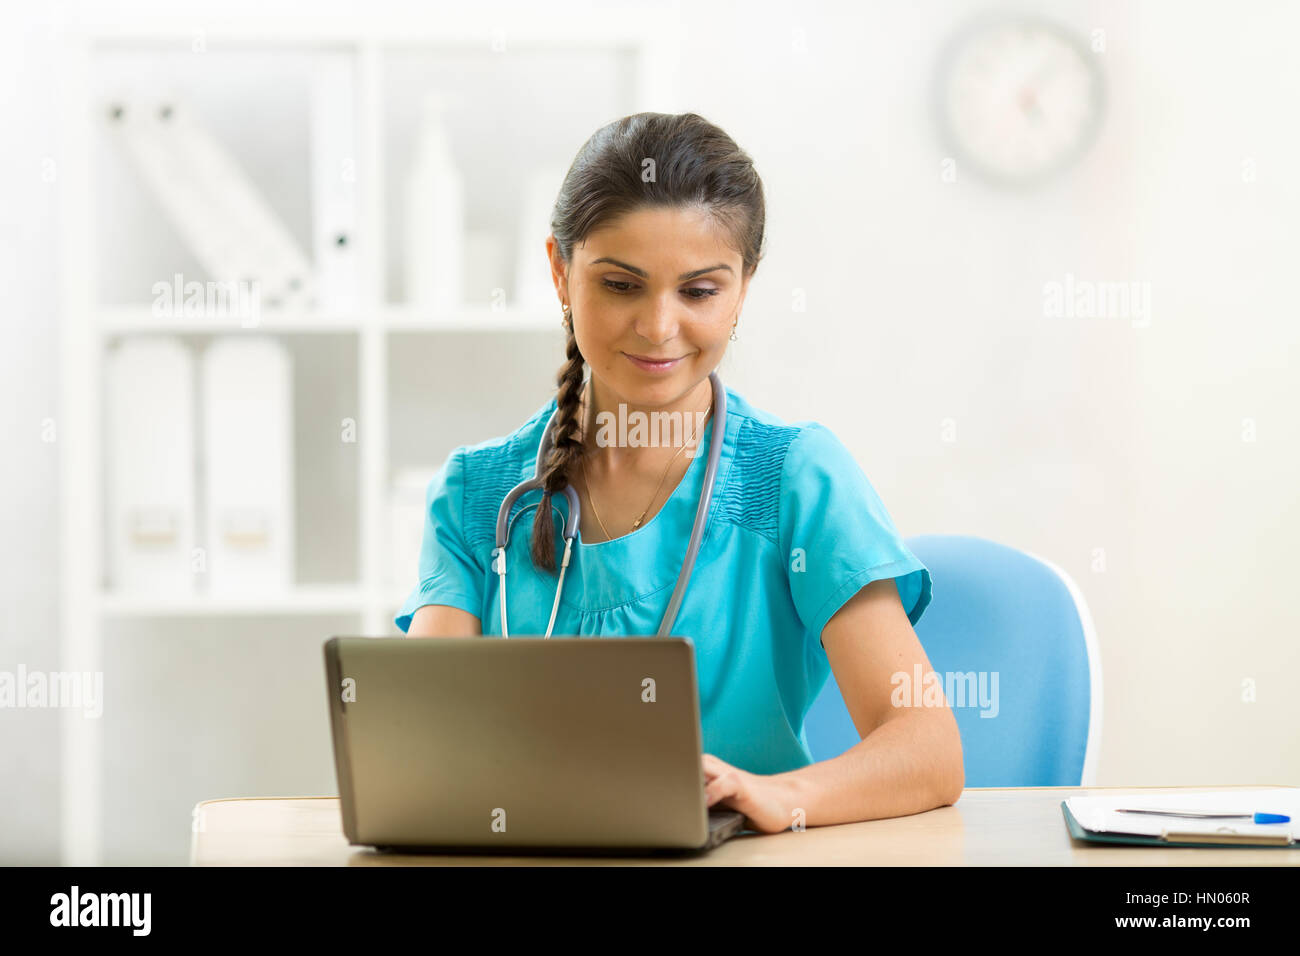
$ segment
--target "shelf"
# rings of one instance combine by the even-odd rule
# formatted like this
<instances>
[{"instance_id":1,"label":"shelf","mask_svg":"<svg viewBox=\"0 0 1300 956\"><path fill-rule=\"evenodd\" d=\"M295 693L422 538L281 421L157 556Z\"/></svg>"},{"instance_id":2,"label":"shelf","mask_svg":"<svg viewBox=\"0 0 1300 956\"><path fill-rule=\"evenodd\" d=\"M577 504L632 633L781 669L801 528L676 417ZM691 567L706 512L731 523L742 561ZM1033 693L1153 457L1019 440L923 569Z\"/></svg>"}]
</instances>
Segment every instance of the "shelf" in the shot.
<instances>
[{"instance_id":1,"label":"shelf","mask_svg":"<svg viewBox=\"0 0 1300 956\"><path fill-rule=\"evenodd\" d=\"M478 16L458 23L443 16L210 22L153 17L80 24L68 32L56 98L64 162L60 170L61 257L66 274L88 280L61 284L60 550L66 602L60 626L62 660L81 671L120 666L121 637L187 632L243 635L258 617L270 619L270 634L320 632L399 636L393 622L418 574L412 546L393 581L388 573L395 542L392 476L404 468L431 472L453 446L509 432L550 394L563 354L559 304L544 269L521 278L517 259L541 252L551 203L577 147L609 118L675 103L673 24L647 21L639 10L612 11L588 22L559 22L540 7L511 17L508 25ZM294 361L297 525L295 570L306 581L344 581L239 597L186 593L120 593L105 590L105 510L102 475L112 449L103 428L104 368L113 339L135 336L219 337L258 334L277 336ZM348 280L315 289L320 306L259 304L254 318L155 314L154 286L169 279L210 280L178 225L205 220L170 216L101 120L105 95L152 99L162 90L184 99L247 174L321 275ZM447 116L447 130L463 177L465 263L461 307L437 309L406 298L406 181L414 162L423 90L463 90L471 99ZM99 866L117 794L105 786L105 726L67 710L62 721L63 864ZM355 274L327 269L338 227L354 232ZM183 643L158 667L189 675L208 645ZM562 86L586 83L586 95L559 103L538 90L538 75ZM362 171L352 195L329 192L343 157ZM478 395L483 367L495 370L493 387ZM135 715L151 716L152 701L142 701ZM523 251L519 236L536 236Z\"/></svg>"},{"instance_id":2,"label":"shelf","mask_svg":"<svg viewBox=\"0 0 1300 956\"><path fill-rule=\"evenodd\" d=\"M95 318L97 326L106 334L218 333L223 334L250 333L334 333L356 331L362 326L356 315L294 312L267 312L258 317L252 325L245 325L239 317L222 318L202 317L190 318L155 315L149 305L135 306L109 306L98 309Z\"/></svg>"},{"instance_id":3,"label":"shelf","mask_svg":"<svg viewBox=\"0 0 1300 956\"><path fill-rule=\"evenodd\" d=\"M361 589L335 586L310 587L304 586L289 592L259 596L221 596L193 595L165 597L100 592L100 612L107 618L238 616L357 614L364 613L370 603Z\"/></svg>"},{"instance_id":4,"label":"shelf","mask_svg":"<svg viewBox=\"0 0 1300 956\"><path fill-rule=\"evenodd\" d=\"M459 332L482 331L553 331L560 335L560 310L558 299L553 309L523 308L509 308L495 309L489 306L468 305L458 310L447 312L430 311L411 306L391 306L382 310L382 323L385 328L395 331L452 331Z\"/></svg>"},{"instance_id":5,"label":"shelf","mask_svg":"<svg viewBox=\"0 0 1300 956\"><path fill-rule=\"evenodd\" d=\"M102 307L96 311L96 324L104 334L117 335L148 334L331 334L357 332L367 329L408 332L539 331L559 331L559 304L553 310L513 308L495 309L489 306L468 305L453 311L431 311L412 306L382 307L373 319L354 314L288 312L263 314L252 325L246 325L238 318L221 319L156 316L148 305Z\"/></svg>"},{"instance_id":6,"label":"shelf","mask_svg":"<svg viewBox=\"0 0 1300 956\"><path fill-rule=\"evenodd\" d=\"M204 20L201 30L186 17L112 15L111 19L90 20L79 27L80 33L96 49L121 49L168 52L192 47L198 35L211 47L282 51L312 48L353 50L371 47L441 51L467 49L480 51L505 38L504 31L493 22L468 28L441 15L427 19L406 14L386 15L367 9L364 23L352 23L343 18L279 17L261 16L249 19ZM513 48L573 50L604 50L614 46L638 49L649 42L644 16L636 11L602 10L599 18L569 18L557 21L545 8L511 10L509 37Z\"/></svg>"}]
</instances>

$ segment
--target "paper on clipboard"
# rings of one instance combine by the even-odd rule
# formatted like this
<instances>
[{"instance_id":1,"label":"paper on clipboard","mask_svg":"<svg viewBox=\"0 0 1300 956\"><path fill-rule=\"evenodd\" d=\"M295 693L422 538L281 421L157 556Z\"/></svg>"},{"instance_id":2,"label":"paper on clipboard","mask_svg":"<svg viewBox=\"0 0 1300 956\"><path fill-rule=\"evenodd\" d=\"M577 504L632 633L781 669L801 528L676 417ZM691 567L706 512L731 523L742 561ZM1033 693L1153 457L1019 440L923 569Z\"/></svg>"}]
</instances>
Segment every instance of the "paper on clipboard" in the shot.
<instances>
[{"instance_id":1,"label":"paper on clipboard","mask_svg":"<svg viewBox=\"0 0 1300 956\"><path fill-rule=\"evenodd\" d=\"M1210 837L1231 835L1242 836L1289 834L1292 840L1300 839L1300 788L1274 788L1243 790L1186 790L1161 794L1139 791L1102 796L1071 797L1065 801L1072 815L1086 831L1159 837L1167 833L1200 833ZM1120 808L1162 809L1211 813L1275 813L1291 816L1289 824L1256 824L1246 817L1239 819L1202 819L1116 812Z\"/></svg>"}]
</instances>

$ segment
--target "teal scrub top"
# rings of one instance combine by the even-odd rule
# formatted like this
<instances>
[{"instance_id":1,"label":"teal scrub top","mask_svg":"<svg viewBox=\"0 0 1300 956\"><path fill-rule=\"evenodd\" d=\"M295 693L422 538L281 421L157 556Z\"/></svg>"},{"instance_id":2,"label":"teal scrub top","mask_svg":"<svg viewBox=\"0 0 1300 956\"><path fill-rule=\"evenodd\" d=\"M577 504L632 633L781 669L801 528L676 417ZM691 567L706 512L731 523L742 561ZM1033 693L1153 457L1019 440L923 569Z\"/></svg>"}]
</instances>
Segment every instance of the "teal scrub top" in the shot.
<instances>
[{"instance_id":1,"label":"teal scrub top","mask_svg":"<svg viewBox=\"0 0 1300 956\"><path fill-rule=\"evenodd\" d=\"M813 763L804 732L804 717L831 672L820 634L833 614L869 582L892 577L913 626L931 600L931 573L907 548L877 494L850 452L827 427L812 422L785 424L728 389L725 434L705 536L672 634L692 639L696 658L703 750L749 772L768 774L790 771ZM542 432L556 406L554 397L513 434L454 450L428 486L418 581L394 621L405 634L417 609L428 604L452 605L479 617L484 635L501 635L498 584L492 565L496 517L505 494L533 474ZM704 477L714 421L710 418L697 454L663 507L638 530L612 540L587 544L576 538L552 634L575 636L652 636L657 633L685 554ZM535 569L528 554L532 522L542 492L527 492L513 505L507 551L507 623L512 636L545 634L558 577ZM552 496L557 568L563 553L564 495Z\"/></svg>"}]
</instances>

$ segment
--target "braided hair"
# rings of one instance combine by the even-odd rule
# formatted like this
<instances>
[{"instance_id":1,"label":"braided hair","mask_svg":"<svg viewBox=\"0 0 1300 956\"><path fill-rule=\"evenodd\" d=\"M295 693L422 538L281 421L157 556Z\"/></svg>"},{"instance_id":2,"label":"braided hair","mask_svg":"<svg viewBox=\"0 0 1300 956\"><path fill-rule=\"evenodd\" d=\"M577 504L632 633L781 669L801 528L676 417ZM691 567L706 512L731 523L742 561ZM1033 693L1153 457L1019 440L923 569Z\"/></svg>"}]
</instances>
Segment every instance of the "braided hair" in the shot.
<instances>
[{"instance_id":1,"label":"braided hair","mask_svg":"<svg viewBox=\"0 0 1300 956\"><path fill-rule=\"evenodd\" d=\"M644 112L623 117L597 130L580 149L565 178L552 214L551 228L560 255L567 265L572 263L572 250L596 229L636 209L650 206L703 208L727 230L742 256L744 276L752 275L762 255L765 221L764 189L750 157L721 129L695 113L671 114ZM580 412L585 362L577 343L571 313L565 307L566 357L557 374L557 412L553 446L542 466L543 497L534 517L530 555L535 567L555 572L555 532L551 503L553 495L563 493L584 452Z\"/></svg>"}]
</instances>

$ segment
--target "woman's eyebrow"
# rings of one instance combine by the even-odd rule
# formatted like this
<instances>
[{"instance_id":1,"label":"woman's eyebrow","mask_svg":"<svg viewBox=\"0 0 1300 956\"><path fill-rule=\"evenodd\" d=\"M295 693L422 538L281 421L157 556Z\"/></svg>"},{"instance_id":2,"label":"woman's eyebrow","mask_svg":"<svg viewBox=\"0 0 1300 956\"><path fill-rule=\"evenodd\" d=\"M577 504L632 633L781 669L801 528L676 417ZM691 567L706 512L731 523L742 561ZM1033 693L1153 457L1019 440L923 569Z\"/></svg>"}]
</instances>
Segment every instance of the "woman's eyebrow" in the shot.
<instances>
[{"instance_id":1,"label":"woman's eyebrow","mask_svg":"<svg viewBox=\"0 0 1300 956\"><path fill-rule=\"evenodd\" d=\"M608 263L613 264L642 278L648 278L648 273L639 268L610 257L600 257L593 260L588 264ZM714 266L700 269L685 273L678 277L678 281L687 281L713 271L724 269L729 272L734 272L730 266L723 263Z\"/></svg>"}]
</instances>

